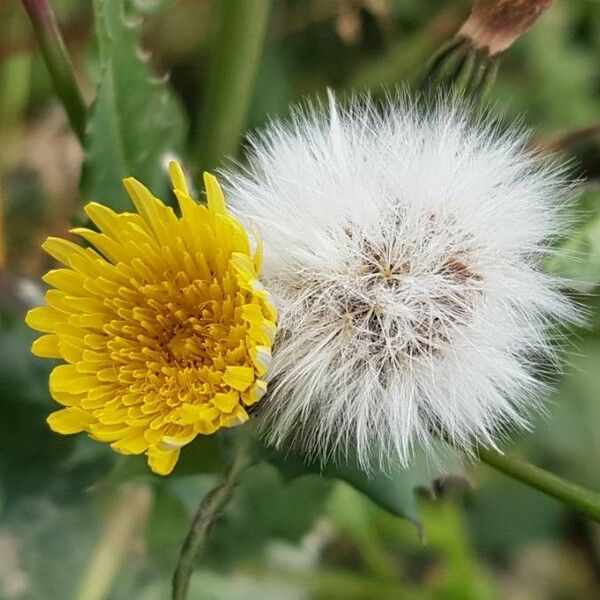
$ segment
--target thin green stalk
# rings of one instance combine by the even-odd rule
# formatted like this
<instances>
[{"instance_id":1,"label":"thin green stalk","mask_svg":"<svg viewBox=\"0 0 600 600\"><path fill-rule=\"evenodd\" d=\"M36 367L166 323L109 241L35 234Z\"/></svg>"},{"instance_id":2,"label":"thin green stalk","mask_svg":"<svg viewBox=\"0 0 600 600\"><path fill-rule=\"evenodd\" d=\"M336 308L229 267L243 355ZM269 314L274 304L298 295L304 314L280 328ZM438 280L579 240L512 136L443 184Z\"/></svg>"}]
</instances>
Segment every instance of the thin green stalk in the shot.
<instances>
[{"instance_id":1,"label":"thin green stalk","mask_svg":"<svg viewBox=\"0 0 600 600\"><path fill-rule=\"evenodd\" d=\"M214 46L214 58L211 68L196 150L202 169L212 169L225 155L232 155L236 153L252 96L253 85L265 37L266 28L272 0L222 0L220 18Z\"/></svg>"},{"instance_id":2,"label":"thin green stalk","mask_svg":"<svg viewBox=\"0 0 600 600\"><path fill-rule=\"evenodd\" d=\"M565 480L540 468L518 459L512 458L489 449L479 448L479 456L482 461L499 471L554 498L580 512L600 523L600 494L588 489Z\"/></svg>"},{"instance_id":3,"label":"thin green stalk","mask_svg":"<svg viewBox=\"0 0 600 600\"><path fill-rule=\"evenodd\" d=\"M206 544L210 530L216 519L232 498L234 490L243 471L252 464L253 456L251 449L252 440L248 432L240 433L231 463L225 474L222 483L209 492L202 501L197 511L179 556L172 580L172 600L187 600L190 579L194 569L196 559Z\"/></svg>"},{"instance_id":4,"label":"thin green stalk","mask_svg":"<svg viewBox=\"0 0 600 600\"><path fill-rule=\"evenodd\" d=\"M86 125L86 115L87 109L75 76L73 66L53 11L47 0L21 0L33 26L36 39L52 80L55 90L65 109L71 126L79 140L83 143Z\"/></svg>"}]
</instances>

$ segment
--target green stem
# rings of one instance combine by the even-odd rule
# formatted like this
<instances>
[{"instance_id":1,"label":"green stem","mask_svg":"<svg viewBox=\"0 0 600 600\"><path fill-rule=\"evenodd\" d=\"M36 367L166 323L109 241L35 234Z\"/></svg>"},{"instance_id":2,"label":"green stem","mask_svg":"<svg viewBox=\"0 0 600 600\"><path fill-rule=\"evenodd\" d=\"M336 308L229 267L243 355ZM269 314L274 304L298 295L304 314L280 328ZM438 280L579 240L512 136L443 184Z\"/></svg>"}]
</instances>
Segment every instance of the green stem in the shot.
<instances>
[{"instance_id":1,"label":"green stem","mask_svg":"<svg viewBox=\"0 0 600 600\"><path fill-rule=\"evenodd\" d=\"M79 140L83 143L86 125L86 106L76 80L72 63L52 9L47 0L21 0L33 26L36 39L52 80L54 88L64 107L71 126Z\"/></svg>"},{"instance_id":2,"label":"green stem","mask_svg":"<svg viewBox=\"0 0 600 600\"><path fill-rule=\"evenodd\" d=\"M245 123L252 94L253 85L262 49L272 0L222 0L220 19L214 47L214 61L211 67L197 147L197 151L202 169L212 169L225 155L235 155Z\"/></svg>"},{"instance_id":3,"label":"green stem","mask_svg":"<svg viewBox=\"0 0 600 600\"><path fill-rule=\"evenodd\" d=\"M600 522L600 494L591 490L567 481L555 475L526 462L499 453L489 449L479 448L479 456L482 461L499 471L554 498L586 515L595 521Z\"/></svg>"},{"instance_id":4,"label":"green stem","mask_svg":"<svg viewBox=\"0 0 600 600\"><path fill-rule=\"evenodd\" d=\"M209 492L202 501L197 511L180 553L172 581L172 600L187 600L190 580L195 564L196 559L205 546L210 530L216 519L232 498L234 490L243 471L252 464L253 456L251 449L251 437L245 432L240 434L232 461L224 476L222 483Z\"/></svg>"}]
</instances>

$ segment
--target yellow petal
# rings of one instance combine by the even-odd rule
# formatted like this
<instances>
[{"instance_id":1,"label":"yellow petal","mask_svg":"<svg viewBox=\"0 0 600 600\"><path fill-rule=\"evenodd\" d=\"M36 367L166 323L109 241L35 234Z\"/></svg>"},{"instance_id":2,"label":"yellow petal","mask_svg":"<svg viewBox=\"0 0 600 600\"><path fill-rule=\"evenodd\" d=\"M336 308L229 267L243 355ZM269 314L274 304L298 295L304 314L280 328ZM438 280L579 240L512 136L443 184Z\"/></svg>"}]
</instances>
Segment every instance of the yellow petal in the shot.
<instances>
[{"instance_id":1,"label":"yellow petal","mask_svg":"<svg viewBox=\"0 0 600 600\"><path fill-rule=\"evenodd\" d=\"M234 410L231 415L222 415L220 418L221 425L225 427L234 427L242 424L248 420L249 416L243 407L237 406Z\"/></svg>"},{"instance_id":2,"label":"yellow petal","mask_svg":"<svg viewBox=\"0 0 600 600\"><path fill-rule=\"evenodd\" d=\"M52 394L52 398L60 404L67 407L74 406L78 406L82 408L86 408L81 405L81 401L86 397L81 394L72 394L69 392L59 392L53 389Z\"/></svg>"},{"instance_id":3,"label":"yellow petal","mask_svg":"<svg viewBox=\"0 0 600 600\"><path fill-rule=\"evenodd\" d=\"M111 262L116 263L120 260L123 260L126 253L123 245L124 239L119 243L107 235L90 230L86 228L74 228L70 232L78 235L94 246Z\"/></svg>"},{"instance_id":4,"label":"yellow petal","mask_svg":"<svg viewBox=\"0 0 600 600\"><path fill-rule=\"evenodd\" d=\"M225 393L216 393L212 400L212 404L218 408L221 411L225 413L230 413L233 409L239 402L239 393L233 390Z\"/></svg>"},{"instance_id":5,"label":"yellow petal","mask_svg":"<svg viewBox=\"0 0 600 600\"><path fill-rule=\"evenodd\" d=\"M70 337L66 338L61 336L59 343L59 347L61 355L68 363L75 363L82 360L83 351L83 347L77 338Z\"/></svg>"},{"instance_id":6,"label":"yellow petal","mask_svg":"<svg viewBox=\"0 0 600 600\"><path fill-rule=\"evenodd\" d=\"M59 347L59 338L55 335L44 335L33 342L31 350L35 356L46 358L61 358L62 356Z\"/></svg>"},{"instance_id":7,"label":"yellow petal","mask_svg":"<svg viewBox=\"0 0 600 600\"><path fill-rule=\"evenodd\" d=\"M142 428L131 428L125 436L110 445L111 447L122 454L131 455L135 455L140 454L147 450L148 444L144 436L145 428L141 427Z\"/></svg>"},{"instance_id":8,"label":"yellow petal","mask_svg":"<svg viewBox=\"0 0 600 600\"><path fill-rule=\"evenodd\" d=\"M175 194L178 200L181 213L184 219L195 224L198 216L203 214L202 207L194 200L185 193L176 189ZM194 242L198 242L200 240L195 239ZM204 207L204 215L206 213Z\"/></svg>"},{"instance_id":9,"label":"yellow petal","mask_svg":"<svg viewBox=\"0 0 600 600\"><path fill-rule=\"evenodd\" d=\"M53 431L63 434L74 434L86 430L87 426L95 421L94 416L76 407L70 407L55 412L49 415L47 422Z\"/></svg>"},{"instance_id":10,"label":"yellow petal","mask_svg":"<svg viewBox=\"0 0 600 600\"><path fill-rule=\"evenodd\" d=\"M70 365L61 365L54 368L50 375L49 385L51 394L55 391L62 392L67 392L75 394L86 392L91 389L98 386L98 379L93 375L83 375L77 371L76 366Z\"/></svg>"},{"instance_id":11,"label":"yellow petal","mask_svg":"<svg viewBox=\"0 0 600 600\"><path fill-rule=\"evenodd\" d=\"M181 448L191 442L197 435L197 433L192 426L191 427L183 428L176 434L168 436L163 436L162 444L164 449L174 449Z\"/></svg>"},{"instance_id":12,"label":"yellow petal","mask_svg":"<svg viewBox=\"0 0 600 600\"><path fill-rule=\"evenodd\" d=\"M253 265L256 272L258 275L261 271L263 260L263 241L257 229L256 231L255 229L254 234L256 241L256 247L255 252L253 258Z\"/></svg>"},{"instance_id":13,"label":"yellow petal","mask_svg":"<svg viewBox=\"0 0 600 600\"><path fill-rule=\"evenodd\" d=\"M219 428L219 419L217 418L213 421L209 420L199 421L194 424L195 431L200 434L205 435L210 435L216 432Z\"/></svg>"},{"instance_id":14,"label":"yellow petal","mask_svg":"<svg viewBox=\"0 0 600 600\"><path fill-rule=\"evenodd\" d=\"M252 290L250 283L256 279L256 272L252 261L249 256L241 253L233 253L230 259L230 264L238 275L244 284L244 289Z\"/></svg>"},{"instance_id":15,"label":"yellow petal","mask_svg":"<svg viewBox=\"0 0 600 600\"><path fill-rule=\"evenodd\" d=\"M245 321L252 325L261 326L264 320L265 320L260 307L258 304L247 304L241 307L241 318Z\"/></svg>"},{"instance_id":16,"label":"yellow petal","mask_svg":"<svg viewBox=\"0 0 600 600\"><path fill-rule=\"evenodd\" d=\"M159 199L155 198L147 188L134 178L129 177L123 181L124 185L138 212L151 231L153 231L161 242L168 243L165 227L171 222L176 221L175 215L172 209L164 205Z\"/></svg>"},{"instance_id":17,"label":"yellow petal","mask_svg":"<svg viewBox=\"0 0 600 600\"><path fill-rule=\"evenodd\" d=\"M225 199L221 188L216 178L211 174L205 171L204 176L204 180L207 199L208 207L211 212L219 214L222 213L226 213Z\"/></svg>"},{"instance_id":18,"label":"yellow petal","mask_svg":"<svg viewBox=\"0 0 600 600\"><path fill-rule=\"evenodd\" d=\"M227 385L231 386L234 390L244 391L253 383L255 374L254 373L254 369L250 367L238 366L228 366L223 376L223 382Z\"/></svg>"},{"instance_id":19,"label":"yellow petal","mask_svg":"<svg viewBox=\"0 0 600 600\"><path fill-rule=\"evenodd\" d=\"M179 191L189 196L189 193L185 175L180 164L176 161L173 160L168 163L168 168L171 180L173 185L174 191Z\"/></svg>"},{"instance_id":20,"label":"yellow petal","mask_svg":"<svg viewBox=\"0 0 600 600\"><path fill-rule=\"evenodd\" d=\"M161 475L168 475L173 469L179 457L180 449L174 449L164 450L155 445L156 446L150 446L148 450L148 464L154 473Z\"/></svg>"},{"instance_id":21,"label":"yellow petal","mask_svg":"<svg viewBox=\"0 0 600 600\"><path fill-rule=\"evenodd\" d=\"M144 229L143 220L136 214L126 212L117 214L108 207L92 202L84 206L84 210L91 220L97 225L100 230L114 239L118 240L122 237L124 225L130 226L134 224Z\"/></svg>"},{"instance_id":22,"label":"yellow petal","mask_svg":"<svg viewBox=\"0 0 600 600\"><path fill-rule=\"evenodd\" d=\"M61 238L49 237L42 245L43 249L54 258L65 265L69 265L72 256L83 253L84 249L72 242Z\"/></svg>"},{"instance_id":23,"label":"yellow petal","mask_svg":"<svg viewBox=\"0 0 600 600\"><path fill-rule=\"evenodd\" d=\"M109 425L98 423L93 423L89 428L90 436L97 441L108 442L114 442L127 435L131 429L131 427L127 425L124 426L120 424L116 425Z\"/></svg>"},{"instance_id":24,"label":"yellow petal","mask_svg":"<svg viewBox=\"0 0 600 600\"><path fill-rule=\"evenodd\" d=\"M48 307L39 307L29 310L24 321L33 329L47 333L53 333L55 329L55 325L65 320L65 314Z\"/></svg>"},{"instance_id":25,"label":"yellow petal","mask_svg":"<svg viewBox=\"0 0 600 600\"><path fill-rule=\"evenodd\" d=\"M70 269L64 269L55 269L50 271L43 276L42 280L54 287L70 294L80 294L83 289L84 276Z\"/></svg>"},{"instance_id":26,"label":"yellow petal","mask_svg":"<svg viewBox=\"0 0 600 600\"><path fill-rule=\"evenodd\" d=\"M257 372L259 376L264 375L270 364L272 360L271 349L267 346L262 345L258 345L250 350L250 355L255 366Z\"/></svg>"},{"instance_id":27,"label":"yellow petal","mask_svg":"<svg viewBox=\"0 0 600 600\"><path fill-rule=\"evenodd\" d=\"M265 381L257 379L252 387L245 392L241 394L242 401L247 407L259 401L266 392L267 388L267 385Z\"/></svg>"},{"instance_id":28,"label":"yellow petal","mask_svg":"<svg viewBox=\"0 0 600 600\"><path fill-rule=\"evenodd\" d=\"M274 322L269 321L265 321L262 325L261 330L268 343L271 344L274 342L276 333L276 326Z\"/></svg>"}]
</instances>

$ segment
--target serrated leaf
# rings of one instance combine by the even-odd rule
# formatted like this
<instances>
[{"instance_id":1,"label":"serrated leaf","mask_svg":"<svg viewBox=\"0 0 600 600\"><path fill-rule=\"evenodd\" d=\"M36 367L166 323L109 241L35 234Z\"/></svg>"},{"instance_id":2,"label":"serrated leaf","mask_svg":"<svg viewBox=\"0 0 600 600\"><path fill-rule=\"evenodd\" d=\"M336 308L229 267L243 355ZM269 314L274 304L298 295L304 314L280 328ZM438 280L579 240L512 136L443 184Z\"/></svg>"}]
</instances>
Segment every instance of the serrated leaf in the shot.
<instances>
[{"instance_id":1,"label":"serrated leaf","mask_svg":"<svg viewBox=\"0 0 600 600\"><path fill-rule=\"evenodd\" d=\"M152 73L147 60L139 45L139 24L134 24L125 12L123 0L95 0L94 5L101 75L96 97L91 113L85 144L85 159L82 177L82 192L85 201L96 200L117 210L130 209L130 204L120 182L124 177L135 176L157 195L167 193L167 182L163 166L164 158L170 154L180 155L184 134L184 121L179 104L166 85L166 81L157 79Z\"/></svg>"},{"instance_id":2,"label":"serrated leaf","mask_svg":"<svg viewBox=\"0 0 600 600\"><path fill-rule=\"evenodd\" d=\"M268 447L265 451L265 459L277 467L285 478L292 479L308 474L319 474L325 477L344 481L368 497L381 507L393 514L411 521L420 531L422 526L415 495L418 488L427 487L435 476L425 456L420 454L416 456L411 467L407 469L397 469L387 472L375 469L368 473L361 469L355 456L350 454L344 459L322 465L318 462L310 461L303 455L296 452L282 452ZM439 466L442 471L450 469L461 470L457 466L459 461L454 455L443 456Z\"/></svg>"}]
</instances>

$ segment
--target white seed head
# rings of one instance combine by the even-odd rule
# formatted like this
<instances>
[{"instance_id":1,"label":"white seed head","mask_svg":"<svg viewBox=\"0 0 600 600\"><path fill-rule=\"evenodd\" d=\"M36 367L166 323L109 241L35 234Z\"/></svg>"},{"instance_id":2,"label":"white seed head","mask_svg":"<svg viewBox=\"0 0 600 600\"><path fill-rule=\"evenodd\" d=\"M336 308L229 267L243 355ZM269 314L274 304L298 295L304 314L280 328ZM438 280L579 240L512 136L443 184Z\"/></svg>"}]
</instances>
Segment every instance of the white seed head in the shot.
<instances>
[{"instance_id":1,"label":"white seed head","mask_svg":"<svg viewBox=\"0 0 600 600\"><path fill-rule=\"evenodd\" d=\"M532 410L539 408L544 385L535 376L540 364L550 365L555 357L550 331L555 322L577 318L577 310L559 291L559 281L541 272L540 263L547 256L549 240L564 231L564 208L571 192L559 169L526 152L526 135L514 129L505 132L486 118L473 119L468 108L441 101L425 111L398 97L378 107L368 98L356 99L341 109L331 96L328 108L312 107L296 111L290 123L275 122L249 143L249 168L227 172L228 199L241 216L259 226L265 242L264 282L279 310L279 327L270 374L270 389L259 408L259 419L269 443L293 444L325 461L355 449L363 467L393 463L407 466L416 444L432 449L434 438L442 437L469 453L477 443L490 446L508 429L527 427Z\"/></svg>"}]
</instances>

